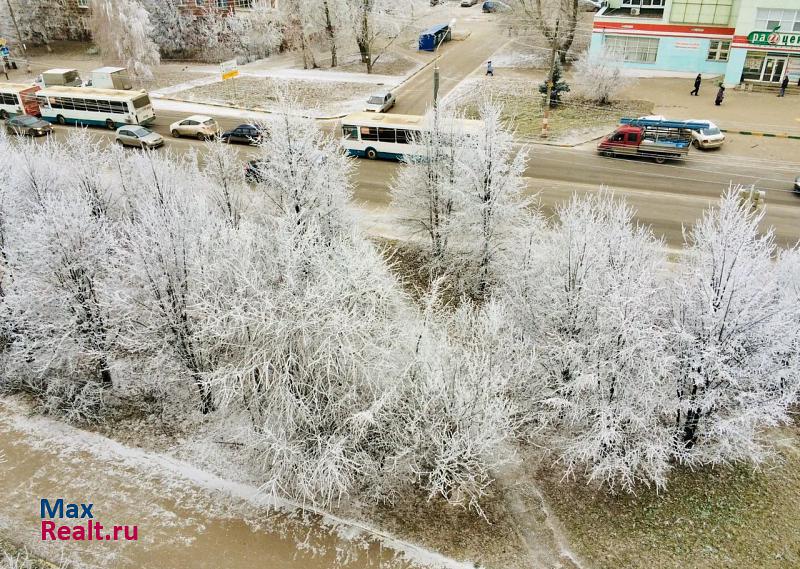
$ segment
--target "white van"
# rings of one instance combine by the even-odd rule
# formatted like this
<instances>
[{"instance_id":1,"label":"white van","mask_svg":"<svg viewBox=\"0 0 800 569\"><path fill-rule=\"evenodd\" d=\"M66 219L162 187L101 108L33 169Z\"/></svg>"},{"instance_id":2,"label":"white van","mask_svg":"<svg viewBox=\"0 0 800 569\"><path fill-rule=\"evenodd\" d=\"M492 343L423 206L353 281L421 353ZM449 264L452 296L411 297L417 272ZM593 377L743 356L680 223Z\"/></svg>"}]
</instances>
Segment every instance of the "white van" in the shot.
<instances>
[{"instance_id":1,"label":"white van","mask_svg":"<svg viewBox=\"0 0 800 569\"><path fill-rule=\"evenodd\" d=\"M56 86L81 87L83 83L78 71L75 69L65 69L57 68L48 70L44 72L36 78L35 84L43 88Z\"/></svg>"}]
</instances>

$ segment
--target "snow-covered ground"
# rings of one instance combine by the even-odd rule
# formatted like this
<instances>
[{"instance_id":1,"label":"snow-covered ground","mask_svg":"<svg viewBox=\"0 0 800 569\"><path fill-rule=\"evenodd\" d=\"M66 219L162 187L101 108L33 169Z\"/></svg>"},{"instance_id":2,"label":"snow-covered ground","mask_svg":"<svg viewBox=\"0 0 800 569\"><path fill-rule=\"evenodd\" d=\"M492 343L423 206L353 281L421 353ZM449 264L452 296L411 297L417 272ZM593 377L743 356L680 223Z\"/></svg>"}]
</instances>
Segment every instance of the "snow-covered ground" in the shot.
<instances>
[{"instance_id":1,"label":"snow-covered ground","mask_svg":"<svg viewBox=\"0 0 800 569\"><path fill-rule=\"evenodd\" d=\"M404 541L362 522L345 519L266 495L256 485L242 480L241 470L232 459L211 451L208 439L185 440L169 452L161 453L127 446L99 434L84 431L47 418L27 415L26 405L18 400L0 400L0 446L8 449L10 459L0 476L0 488L9 506L0 511L0 528L41 554L56 558L62 555L87 567L157 569L165 567L251 568L253 558L269 559L273 567L375 567L405 567L416 566L466 569L473 565L453 560L418 545ZM107 526L114 524L138 525L139 542L71 542L60 547L38 541L40 497L63 498L68 502L94 503L95 520ZM225 468L225 478L205 468Z\"/></svg>"}]
</instances>

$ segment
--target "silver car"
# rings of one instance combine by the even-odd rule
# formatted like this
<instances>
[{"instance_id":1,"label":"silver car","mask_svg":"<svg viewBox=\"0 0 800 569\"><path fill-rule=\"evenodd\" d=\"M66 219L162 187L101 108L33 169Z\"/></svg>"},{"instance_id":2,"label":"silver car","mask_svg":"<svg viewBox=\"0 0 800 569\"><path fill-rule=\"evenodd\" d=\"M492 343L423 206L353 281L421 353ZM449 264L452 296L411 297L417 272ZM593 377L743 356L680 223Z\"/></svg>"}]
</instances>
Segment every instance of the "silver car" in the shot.
<instances>
[{"instance_id":1,"label":"silver car","mask_svg":"<svg viewBox=\"0 0 800 569\"><path fill-rule=\"evenodd\" d=\"M379 112L377 113L385 112L392 108L395 104L396 100L395 96L390 92L380 92L370 96L364 110L370 112Z\"/></svg>"},{"instance_id":2,"label":"silver car","mask_svg":"<svg viewBox=\"0 0 800 569\"><path fill-rule=\"evenodd\" d=\"M188 136L202 140L215 137L220 132L220 128L215 119L209 116L203 115L193 115L182 120L174 122L170 126L171 135L176 138L183 136Z\"/></svg>"},{"instance_id":3,"label":"silver car","mask_svg":"<svg viewBox=\"0 0 800 569\"><path fill-rule=\"evenodd\" d=\"M156 148L164 145L164 140L162 136L144 127L136 125L130 126L123 126L117 129L116 134L116 141L119 145L136 147L144 149Z\"/></svg>"}]
</instances>

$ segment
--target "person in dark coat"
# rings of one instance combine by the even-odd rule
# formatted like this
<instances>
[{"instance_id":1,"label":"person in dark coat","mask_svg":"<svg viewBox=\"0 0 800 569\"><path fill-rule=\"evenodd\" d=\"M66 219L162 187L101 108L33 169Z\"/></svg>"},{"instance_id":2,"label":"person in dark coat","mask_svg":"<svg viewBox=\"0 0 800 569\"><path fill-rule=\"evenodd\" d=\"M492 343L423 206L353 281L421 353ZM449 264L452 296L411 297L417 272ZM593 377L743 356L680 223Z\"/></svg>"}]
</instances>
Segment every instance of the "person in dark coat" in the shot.
<instances>
[{"instance_id":1,"label":"person in dark coat","mask_svg":"<svg viewBox=\"0 0 800 569\"><path fill-rule=\"evenodd\" d=\"M787 74L783 79L780 85L780 91L778 96L780 97L784 97L785 96L785 92L788 86L789 82L789 79Z\"/></svg>"},{"instance_id":2,"label":"person in dark coat","mask_svg":"<svg viewBox=\"0 0 800 569\"><path fill-rule=\"evenodd\" d=\"M720 106L724 98L725 87L721 84L720 86L715 99L715 105Z\"/></svg>"},{"instance_id":3,"label":"person in dark coat","mask_svg":"<svg viewBox=\"0 0 800 569\"><path fill-rule=\"evenodd\" d=\"M695 79L694 84L694 88L691 92L690 94L695 96L699 96L699 91L701 84L702 81L701 74L698 73L697 77Z\"/></svg>"}]
</instances>

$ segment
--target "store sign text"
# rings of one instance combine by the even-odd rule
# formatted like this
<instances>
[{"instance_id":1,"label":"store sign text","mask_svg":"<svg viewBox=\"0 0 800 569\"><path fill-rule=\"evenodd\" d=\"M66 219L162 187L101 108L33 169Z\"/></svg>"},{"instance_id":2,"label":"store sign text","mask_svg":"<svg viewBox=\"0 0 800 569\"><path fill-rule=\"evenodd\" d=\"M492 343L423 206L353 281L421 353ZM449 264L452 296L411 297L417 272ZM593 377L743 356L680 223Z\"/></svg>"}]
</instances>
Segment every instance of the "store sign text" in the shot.
<instances>
[{"instance_id":1,"label":"store sign text","mask_svg":"<svg viewBox=\"0 0 800 569\"><path fill-rule=\"evenodd\" d=\"M800 33L783 33L775 31L753 31L748 36L748 43L756 45L794 46L800 46Z\"/></svg>"}]
</instances>

